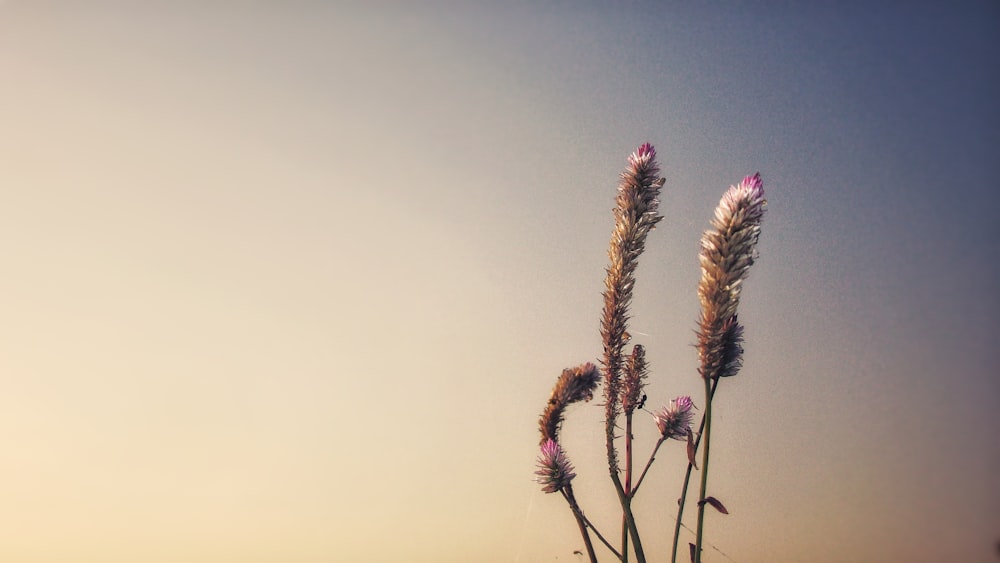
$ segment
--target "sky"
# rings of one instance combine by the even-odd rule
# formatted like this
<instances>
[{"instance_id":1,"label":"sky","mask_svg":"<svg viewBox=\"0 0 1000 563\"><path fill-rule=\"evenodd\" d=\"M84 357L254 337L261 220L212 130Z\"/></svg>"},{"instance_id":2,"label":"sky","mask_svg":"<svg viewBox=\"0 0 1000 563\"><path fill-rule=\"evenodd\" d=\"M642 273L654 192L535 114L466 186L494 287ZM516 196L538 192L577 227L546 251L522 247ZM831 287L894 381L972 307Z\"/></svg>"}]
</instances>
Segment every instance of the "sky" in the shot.
<instances>
[{"instance_id":1,"label":"sky","mask_svg":"<svg viewBox=\"0 0 1000 563\"><path fill-rule=\"evenodd\" d=\"M630 331L651 362L647 408L701 392L694 341L699 240L725 188L760 170L768 202L759 251L740 304L746 339L743 370L722 384L715 399L710 490L731 512L706 515L708 560L741 562L996 561L1000 529L1000 368L998 344L1000 81L999 9L988 1L902 7L898 2L789 3L428 2L424 3L2 1L0 12L0 560L21 562L577 562L582 543L566 502L534 483L538 416L561 369L599 359L601 296L617 177L639 143L653 143L665 178L659 223L640 261ZM570 410L561 440L577 471L574 489L587 515L608 536L621 523L604 456L600 399ZM649 561L667 561L685 455L671 442L659 454L634 504ZM636 456L645 460L657 436L651 416L636 420Z\"/></svg>"}]
</instances>

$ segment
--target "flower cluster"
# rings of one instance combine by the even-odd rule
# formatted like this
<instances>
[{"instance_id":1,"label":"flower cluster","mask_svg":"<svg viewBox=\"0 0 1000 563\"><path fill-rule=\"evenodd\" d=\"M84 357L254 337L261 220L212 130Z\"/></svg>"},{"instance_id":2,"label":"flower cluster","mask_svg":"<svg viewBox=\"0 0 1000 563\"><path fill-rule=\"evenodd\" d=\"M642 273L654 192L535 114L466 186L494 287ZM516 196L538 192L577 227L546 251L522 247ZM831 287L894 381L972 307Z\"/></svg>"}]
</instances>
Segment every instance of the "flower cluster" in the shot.
<instances>
[{"instance_id":1,"label":"flower cluster","mask_svg":"<svg viewBox=\"0 0 1000 563\"><path fill-rule=\"evenodd\" d=\"M535 472L537 476L535 480L543 486L543 491L547 493L557 492L569 485L571 480L576 476L573 467L562 449L556 441L549 439L541 447L541 454L538 459L539 469Z\"/></svg>"},{"instance_id":2,"label":"flower cluster","mask_svg":"<svg viewBox=\"0 0 1000 563\"><path fill-rule=\"evenodd\" d=\"M654 414L654 420L663 438L668 439L685 440L690 431L693 414L690 409L695 408L690 396L680 396L670 401L670 405L664 407Z\"/></svg>"}]
</instances>

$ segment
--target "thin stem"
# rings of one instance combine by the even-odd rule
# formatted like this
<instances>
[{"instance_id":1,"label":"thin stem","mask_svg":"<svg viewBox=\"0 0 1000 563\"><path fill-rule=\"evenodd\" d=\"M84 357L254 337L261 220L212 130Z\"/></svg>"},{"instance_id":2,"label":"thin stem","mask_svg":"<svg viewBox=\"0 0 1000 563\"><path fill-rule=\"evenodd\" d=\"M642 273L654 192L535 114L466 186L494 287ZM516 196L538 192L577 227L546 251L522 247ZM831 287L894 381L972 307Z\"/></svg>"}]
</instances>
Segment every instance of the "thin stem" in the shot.
<instances>
[{"instance_id":1,"label":"thin stem","mask_svg":"<svg viewBox=\"0 0 1000 563\"><path fill-rule=\"evenodd\" d=\"M678 511L675 523L674 536L671 557L671 563L676 563L680 529L682 525L682 520L693 464L689 461L686 471L680 498L678 500ZM694 449L696 452L700 444L702 435L706 422L705 414L703 414L694 443ZM712 384L710 399L714 397L718 383L718 378Z\"/></svg>"},{"instance_id":2,"label":"thin stem","mask_svg":"<svg viewBox=\"0 0 1000 563\"><path fill-rule=\"evenodd\" d=\"M701 553L703 541L703 528L708 475L710 447L710 438L712 418L712 383L710 378L705 378L705 395L706 399L705 422L703 437L704 437L703 461L701 471L701 481L698 508L698 512L695 554L695 563L701 563Z\"/></svg>"},{"instance_id":3,"label":"thin stem","mask_svg":"<svg viewBox=\"0 0 1000 563\"><path fill-rule=\"evenodd\" d=\"M582 511L576 502L575 497L571 500L565 488L560 492L562 492L574 513L576 515L584 521L588 528L590 528L602 543L614 554L617 559L621 560L622 556L589 520ZM571 486L567 487L571 490Z\"/></svg>"},{"instance_id":4,"label":"thin stem","mask_svg":"<svg viewBox=\"0 0 1000 563\"><path fill-rule=\"evenodd\" d=\"M625 444L625 477L624 492L631 502L632 494L631 484L632 466L632 412L628 409L625 414L626 421ZM623 563L627 563L628 551L628 523L623 512L622 527L622 545Z\"/></svg>"},{"instance_id":5,"label":"thin stem","mask_svg":"<svg viewBox=\"0 0 1000 563\"><path fill-rule=\"evenodd\" d=\"M651 465L655 459L656 454L661 445L665 442L666 438L661 436L661 437L656 444L640 476L632 490L631 494L633 498L639 489Z\"/></svg>"},{"instance_id":6,"label":"thin stem","mask_svg":"<svg viewBox=\"0 0 1000 563\"><path fill-rule=\"evenodd\" d=\"M573 494L571 485L567 484L562 490L565 497L569 504L576 519L588 553L591 563L597 563L597 559L587 528L587 523L577 503Z\"/></svg>"},{"instance_id":7,"label":"thin stem","mask_svg":"<svg viewBox=\"0 0 1000 563\"><path fill-rule=\"evenodd\" d=\"M682 525L682 517L688 488L693 465L689 462L687 467L680 498L678 500L678 514L675 523L674 536L671 557L671 563L676 563L680 529ZM700 437L701 428L699 428L699 441ZM697 448L697 442L695 447Z\"/></svg>"}]
</instances>

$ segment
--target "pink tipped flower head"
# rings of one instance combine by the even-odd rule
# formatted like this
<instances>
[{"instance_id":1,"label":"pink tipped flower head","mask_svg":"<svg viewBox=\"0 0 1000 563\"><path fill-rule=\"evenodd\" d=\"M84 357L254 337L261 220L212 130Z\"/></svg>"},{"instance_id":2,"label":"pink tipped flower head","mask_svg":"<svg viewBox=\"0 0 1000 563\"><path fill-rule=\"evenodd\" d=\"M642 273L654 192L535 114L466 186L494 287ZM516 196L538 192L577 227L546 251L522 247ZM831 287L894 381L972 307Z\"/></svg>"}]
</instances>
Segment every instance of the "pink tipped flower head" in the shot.
<instances>
[{"instance_id":1,"label":"pink tipped flower head","mask_svg":"<svg viewBox=\"0 0 1000 563\"><path fill-rule=\"evenodd\" d=\"M663 437L679 440L685 440L690 429L693 414L690 409L695 408L690 396L680 396L670 401L670 406L664 407L654 414L654 420Z\"/></svg>"},{"instance_id":2,"label":"pink tipped flower head","mask_svg":"<svg viewBox=\"0 0 1000 563\"><path fill-rule=\"evenodd\" d=\"M628 165L621 174L614 211L615 224L608 251L610 263L606 270L604 305L601 321L601 331L603 346L603 359L606 435L610 468L614 473L618 470L616 453L613 445L616 419L623 409L622 393L627 392L623 387L622 376L625 361L623 349L627 341L627 327L638 259L644 250L645 241L648 234L662 218L658 211L659 202L658 197L666 179L659 176L659 168L655 159L656 151L650 143L643 143L628 158ZM630 406L636 397L629 398Z\"/></svg>"},{"instance_id":3,"label":"pink tipped flower head","mask_svg":"<svg viewBox=\"0 0 1000 563\"><path fill-rule=\"evenodd\" d=\"M655 160L656 154L655 148L648 142L641 145L629 156L628 160L631 166L635 167L639 167L642 165Z\"/></svg>"},{"instance_id":4,"label":"pink tipped flower head","mask_svg":"<svg viewBox=\"0 0 1000 563\"><path fill-rule=\"evenodd\" d=\"M744 281L758 256L756 248L766 204L761 176L757 173L744 178L741 183L728 189L717 206L711 228L702 236L700 258L702 276L698 289L702 310L699 320L698 345L701 377L711 379L735 375L739 370L741 355L742 328L737 321L737 310Z\"/></svg>"},{"instance_id":5,"label":"pink tipped flower head","mask_svg":"<svg viewBox=\"0 0 1000 563\"><path fill-rule=\"evenodd\" d=\"M575 476L574 469L559 444L550 438L541 447L541 454L538 460L539 470L535 472L537 476L535 480L543 486L543 491L547 493L558 492L568 485Z\"/></svg>"}]
</instances>

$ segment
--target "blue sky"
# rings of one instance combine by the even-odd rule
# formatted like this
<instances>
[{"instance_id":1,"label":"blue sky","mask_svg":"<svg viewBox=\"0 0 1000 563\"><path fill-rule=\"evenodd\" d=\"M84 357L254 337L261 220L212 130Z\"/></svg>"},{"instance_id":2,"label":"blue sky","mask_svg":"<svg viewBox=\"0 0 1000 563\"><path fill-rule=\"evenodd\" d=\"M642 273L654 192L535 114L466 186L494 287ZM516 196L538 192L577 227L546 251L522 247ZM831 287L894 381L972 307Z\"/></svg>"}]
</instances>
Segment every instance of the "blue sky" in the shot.
<instances>
[{"instance_id":1,"label":"blue sky","mask_svg":"<svg viewBox=\"0 0 1000 563\"><path fill-rule=\"evenodd\" d=\"M551 3L457 4L20 2L0 2L0 170L0 253L7 273L0 280L0 366L3 458L0 559L23 561L570 561L580 542L565 502L532 483L539 414L561 369L599 357L598 316L617 174L636 145L653 142L666 180L658 225L639 267L631 330L651 360L650 407L700 390L694 341L698 240L725 188L760 170L769 202L759 251L740 306L747 338L744 370L719 390L711 488L732 513L708 519L709 541L735 561L993 561L1000 528L999 380L996 356L997 266L998 10L987 2L902 8L893 3L842 3L835 6L741 2L728 5ZM603 529L615 528L614 493L602 465L600 407L588 404L571 411L563 434L583 508ZM636 504L650 553L664 553L684 455L677 447L660 455ZM652 421L637 436L639 452L653 444Z\"/></svg>"}]
</instances>

